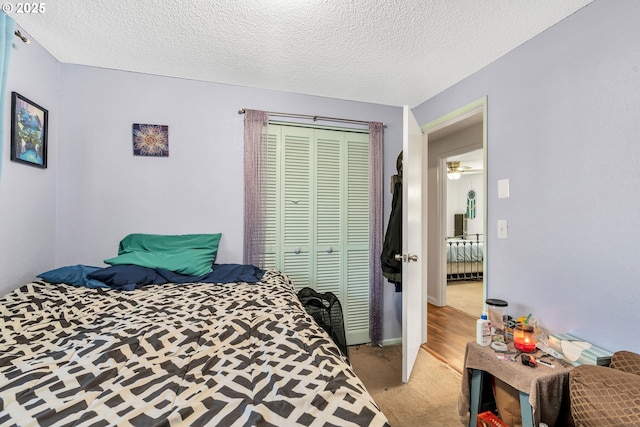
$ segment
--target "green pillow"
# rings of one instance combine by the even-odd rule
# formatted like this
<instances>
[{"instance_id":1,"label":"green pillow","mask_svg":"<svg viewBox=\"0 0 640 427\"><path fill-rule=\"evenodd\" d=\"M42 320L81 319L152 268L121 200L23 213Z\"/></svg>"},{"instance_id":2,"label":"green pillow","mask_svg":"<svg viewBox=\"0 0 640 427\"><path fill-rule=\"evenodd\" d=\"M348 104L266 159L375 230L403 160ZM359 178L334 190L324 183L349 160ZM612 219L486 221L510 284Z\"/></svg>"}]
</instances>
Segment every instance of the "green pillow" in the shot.
<instances>
[{"instance_id":1,"label":"green pillow","mask_svg":"<svg viewBox=\"0 0 640 427\"><path fill-rule=\"evenodd\" d=\"M164 235L140 234L131 234L122 239L119 245L118 256L103 261L107 264L114 265L132 264L150 268L162 268L185 275L198 276L209 274L216 257L221 235L222 234L214 234Z\"/></svg>"}]
</instances>

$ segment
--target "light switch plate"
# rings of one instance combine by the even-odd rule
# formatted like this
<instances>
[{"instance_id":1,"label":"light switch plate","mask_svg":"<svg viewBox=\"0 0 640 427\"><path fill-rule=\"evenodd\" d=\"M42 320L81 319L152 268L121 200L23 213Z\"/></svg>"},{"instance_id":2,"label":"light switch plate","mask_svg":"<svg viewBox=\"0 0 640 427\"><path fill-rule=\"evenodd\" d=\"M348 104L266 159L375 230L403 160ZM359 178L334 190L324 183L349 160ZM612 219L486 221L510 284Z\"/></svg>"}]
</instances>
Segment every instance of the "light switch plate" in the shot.
<instances>
[{"instance_id":1,"label":"light switch plate","mask_svg":"<svg viewBox=\"0 0 640 427\"><path fill-rule=\"evenodd\" d=\"M497 221L497 238L502 239L507 239L508 237L508 229L507 220L505 219L500 219L498 220Z\"/></svg>"},{"instance_id":2,"label":"light switch plate","mask_svg":"<svg viewBox=\"0 0 640 427\"><path fill-rule=\"evenodd\" d=\"M498 198L508 198L510 197L509 184L509 179L500 179L502 180L498 180Z\"/></svg>"}]
</instances>

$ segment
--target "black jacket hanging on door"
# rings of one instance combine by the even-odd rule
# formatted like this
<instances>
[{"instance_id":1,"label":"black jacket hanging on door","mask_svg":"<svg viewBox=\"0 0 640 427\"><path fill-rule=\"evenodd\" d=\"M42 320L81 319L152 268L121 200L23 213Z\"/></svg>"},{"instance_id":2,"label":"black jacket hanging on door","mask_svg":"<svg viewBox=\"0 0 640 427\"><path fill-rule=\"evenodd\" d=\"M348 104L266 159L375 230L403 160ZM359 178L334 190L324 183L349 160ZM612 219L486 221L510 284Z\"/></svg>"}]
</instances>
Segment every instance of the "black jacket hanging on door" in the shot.
<instances>
[{"instance_id":1,"label":"black jacket hanging on door","mask_svg":"<svg viewBox=\"0 0 640 427\"><path fill-rule=\"evenodd\" d=\"M392 208L384 240L381 257L381 265L384 277L391 283L395 284L396 292L402 292L402 262L395 259L395 254L402 254L402 151L398 158L397 165L398 175L393 175L393 191Z\"/></svg>"}]
</instances>

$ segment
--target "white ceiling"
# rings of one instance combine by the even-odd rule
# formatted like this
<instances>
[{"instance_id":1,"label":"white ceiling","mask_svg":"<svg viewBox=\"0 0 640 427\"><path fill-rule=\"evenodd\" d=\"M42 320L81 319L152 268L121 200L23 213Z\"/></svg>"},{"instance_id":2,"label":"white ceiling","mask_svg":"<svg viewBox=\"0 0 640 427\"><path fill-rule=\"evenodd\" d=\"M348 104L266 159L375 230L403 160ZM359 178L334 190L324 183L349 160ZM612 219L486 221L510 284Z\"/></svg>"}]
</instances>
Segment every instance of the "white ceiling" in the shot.
<instances>
[{"instance_id":1,"label":"white ceiling","mask_svg":"<svg viewBox=\"0 0 640 427\"><path fill-rule=\"evenodd\" d=\"M405 104L414 107L468 76L592 1L588 0L386 0L56 0L43 3L46 12L27 14L11 13L20 27L61 62L313 95L398 106Z\"/></svg>"}]
</instances>

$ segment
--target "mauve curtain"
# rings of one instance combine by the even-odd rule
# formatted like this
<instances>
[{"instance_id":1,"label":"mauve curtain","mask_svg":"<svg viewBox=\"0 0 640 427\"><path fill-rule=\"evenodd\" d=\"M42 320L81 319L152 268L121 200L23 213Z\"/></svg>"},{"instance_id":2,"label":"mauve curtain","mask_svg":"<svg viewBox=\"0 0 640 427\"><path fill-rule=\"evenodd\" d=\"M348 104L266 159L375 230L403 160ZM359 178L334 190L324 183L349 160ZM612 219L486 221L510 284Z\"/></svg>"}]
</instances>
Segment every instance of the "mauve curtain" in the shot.
<instances>
[{"instance_id":1,"label":"mauve curtain","mask_svg":"<svg viewBox=\"0 0 640 427\"><path fill-rule=\"evenodd\" d=\"M373 345L381 345L383 328L383 295L384 291L380 256L382 252L383 218L382 186L383 172L382 167L383 143L383 124L379 122L369 122L369 164L370 168L369 185L369 199L370 203L369 220L370 260L369 264L370 274L370 338Z\"/></svg>"},{"instance_id":2,"label":"mauve curtain","mask_svg":"<svg viewBox=\"0 0 640 427\"><path fill-rule=\"evenodd\" d=\"M263 206L265 206L264 198L266 194L265 188L266 151L268 120L268 112L256 110L245 110L244 125L244 181L245 185L244 248L243 260L245 264L251 264L263 268L263 253L265 234Z\"/></svg>"},{"instance_id":3,"label":"mauve curtain","mask_svg":"<svg viewBox=\"0 0 640 427\"><path fill-rule=\"evenodd\" d=\"M0 12L0 173L2 164L4 149L4 137L6 132L4 128L5 118L5 114L4 110L6 95L6 84L9 65L9 59L15 27L15 23L14 19L8 16L4 12Z\"/></svg>"}]
</instances>

